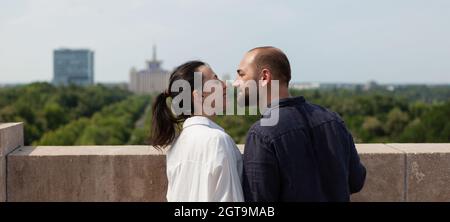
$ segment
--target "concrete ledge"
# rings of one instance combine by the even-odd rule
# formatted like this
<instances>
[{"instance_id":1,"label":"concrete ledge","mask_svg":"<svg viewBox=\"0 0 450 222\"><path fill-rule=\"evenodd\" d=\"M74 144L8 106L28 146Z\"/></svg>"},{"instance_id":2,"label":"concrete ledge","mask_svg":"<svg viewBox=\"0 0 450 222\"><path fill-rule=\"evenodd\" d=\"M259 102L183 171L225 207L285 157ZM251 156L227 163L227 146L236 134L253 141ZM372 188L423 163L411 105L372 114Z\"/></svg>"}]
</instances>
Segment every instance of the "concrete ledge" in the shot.
<instances>
[{"instance_id":1,"label":"concrete ledge","mask_svg":"<svg viewBox=\"0 0 450 222\"><path fill-rule=\"evenodd\" d=\"M406 201L446 201L450 201L450 144L388 144L388 145L405 153L406 157L406 183L407 187L405 188L406 196Z\"/></svg>"},{"instance_id":2,"label":"concrete ledge","mask_svg":"<svg viewBox=\"0 0 450 222\"><path fill-rule=\"evenodd\" d=\"M23 123L0 123L0 202L5 202L7 199L6 168L6 157L10 152L19 147L22 146L24 142L23 137Z\"/></svg>"},{"instance_id":3,"label":"concrete ledge","mask_svg":"<svg viewBox=\"0 0 450 222\"><path fill-rule=\"evenodd\" d=\"M365 184L362 191L351 196L351 200L359 202L362 201L405 201L405 186L405 158L404 153L384 144L357 144L357 149L360 156L361 160L365 166L367 171Z\"/></svg>"},{"instance_id":4,"label":"concrete ledge","mask_svg":"<svg viewBox=\"0 0 450 222\"><path fill-rule=\"evenodd\" d=\"M8 156L8 201L165 201L167 182L165 170L165 156L148 146L96 146L88 147L84 146L56 147L43 147L27 147L19 148Z\"/></svg>"},{"instance_id":5,"label":"concrete ledge","mask_svg":"<svg viewBox=\"0 0 450 222\"><path fill-rule=\"evenodd\" d=\"M0 124L0 201L165 201L167 183L164 152L160 152L149 146L31 146L23 147L23 124ZM362 191L351 196L351 201L450 201L450 143L446 144L360 144L356 145L362 161L367 169L366 183ZM238 144L239 149L243 152L244 144Z\"/></svg>"},{"instance_id":6,"label":"concrete ledge","mask_svg":"<svg viewBox=\"0 0 450 222\"><path fill-rule=\"evenodd\" d=\"M165 154L155 150L149 146L39 146L37 147L21 147L8 155L8 201L165 201L165 197L167 182L165 171ZM363 190L351 197L352 201L450 201L450 195L449 165L450 144L357 144L357 148L361 158L367 169L367 178ZM239 145L242 153L244 145Z\"/></svg>"}]
</instances>

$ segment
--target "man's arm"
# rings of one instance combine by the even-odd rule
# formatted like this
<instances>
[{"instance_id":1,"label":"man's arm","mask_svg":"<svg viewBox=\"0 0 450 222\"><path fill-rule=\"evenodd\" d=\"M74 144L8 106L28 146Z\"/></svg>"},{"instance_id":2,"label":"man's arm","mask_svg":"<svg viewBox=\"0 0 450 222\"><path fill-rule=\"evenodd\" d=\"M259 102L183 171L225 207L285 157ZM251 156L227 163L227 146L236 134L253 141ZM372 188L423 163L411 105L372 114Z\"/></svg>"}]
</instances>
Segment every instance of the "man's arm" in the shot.
<instances>
[{"instance_id":1,"label":"man's arm","mask_svg":"<svg viewBox=\"0 0 450 222\"><path fill-rule=\"evenodd\" d=\"M355 146L352 135L347 131L348 135L348 142L350 146L350 152L349 173L349 187L350 193L356 193L360 191L363 187L365 181L366 175L366 170L364 166L360 161L360 159Z\"/></svg>"},{"instance_id":2,"label":"man's arm","mask_svg":"<svg viewBox=\"0 0 450 222\"><path fill-rule=\"evenodd\" d=\"M259 201L277 201L279 198L280 180L279 176L278 162L273 149L271 147L268 141L264 141L257 133L251 131L247 138L243 158L244 169L243 180L243 188L245 200L250 202Z\"/></svg>"}]
</instances>

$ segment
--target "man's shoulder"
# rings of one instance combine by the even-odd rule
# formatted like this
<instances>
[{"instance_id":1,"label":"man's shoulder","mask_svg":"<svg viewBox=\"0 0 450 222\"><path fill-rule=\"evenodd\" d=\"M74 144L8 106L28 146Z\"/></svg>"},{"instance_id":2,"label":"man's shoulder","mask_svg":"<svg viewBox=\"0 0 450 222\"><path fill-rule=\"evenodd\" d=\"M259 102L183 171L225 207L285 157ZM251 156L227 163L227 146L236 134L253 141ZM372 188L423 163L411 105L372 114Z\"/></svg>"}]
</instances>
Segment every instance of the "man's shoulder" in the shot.
<instances>
[{"instance_id":1,"label":"man's shoulder","mask_svg":"<svg viewBox=\"0 0 450 222\"><path fill-rule=\"evenodd\" d=\"M339 114L328 109L322 106L305 101L305 102L298 106L293 106L283 107L279 109L279 118L278 123L272 126L265 126L261 125L261 119L255 122L249 129L248 134L254 134L262 138L267 139L272 139L281 135L289 131L296 130L302 130L306 128L313 128L321 125L326 123L333 122L343 123L343 121Z\"/></svg>"},{"instance_id":2,"label":"man's shoulder","mask_svg":"<svg viewBox=\"0 0 450 222\"><path fill-rule=\"evenodd\" d=\"M265 125L261 123L261 119L255 122L250 128L247 135L254 135L260 138L264 141L270 141L274 139L278 138L284 134L297 130L302 130L307 127L301 118L296 118L294 114L293 116L291 111L285 112L287 110L281 110L279 114L279 119L275 125Z\"/></svg>"},{"instance_id":3,"label":"man's shoulder","mask_svg":"<svg viewBox=\"0 0 450 222\"><path fill-rule=\"evenodd\" d=\"M256 135L261 137L265 134L263 129L261 127L261 120L257 120L256 122L252 124L248 131L248 135Z\"/></svg>"},{"instance_id":4,"label":"man's shoulder","mask_svg":"<svg viewBox=\"0 0 450 222\"><path fill-rule=\"evenodd\" d=\"M304 112L304 115L309 125L313 128L321 125L328 122L336 122L343 123L343 119L342 118L338 113L331 110L320 105L314 104L309 102L305 102L303 106L302 112Z\"/></svg>"}]
</instances>

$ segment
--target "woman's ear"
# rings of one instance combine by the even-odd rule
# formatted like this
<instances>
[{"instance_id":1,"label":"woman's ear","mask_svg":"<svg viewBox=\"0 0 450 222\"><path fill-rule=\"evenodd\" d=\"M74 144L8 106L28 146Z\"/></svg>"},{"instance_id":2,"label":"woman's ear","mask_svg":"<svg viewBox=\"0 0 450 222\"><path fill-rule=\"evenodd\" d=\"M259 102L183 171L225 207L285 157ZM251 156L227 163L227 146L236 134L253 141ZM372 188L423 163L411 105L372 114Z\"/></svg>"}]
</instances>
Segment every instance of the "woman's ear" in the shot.
<instances>
[{"instance_id":1,"label":"woman's ear","mask_svg":"<svg viewBox=\"0 0 450 222\"><path fill-rule=\"evenodd\" d=\"M202 95L199 90L196 90L196 89L192 91L192 102L194 106L194 114L197 115L202 115L203 111L203 102Z\"/></svg>"},{"instance_id":2,"label":"woman's ear","mask_svg":"<svg viewBox=\"0 0 450 222\"><path fill-rule=\"evenodd\" d=\"M196 102L200 101L201 103L202 99L202 96L199 91L195 89L195 90L192 91L192 95L193 101L198 101Z\"/></svg>"}]
</instances>

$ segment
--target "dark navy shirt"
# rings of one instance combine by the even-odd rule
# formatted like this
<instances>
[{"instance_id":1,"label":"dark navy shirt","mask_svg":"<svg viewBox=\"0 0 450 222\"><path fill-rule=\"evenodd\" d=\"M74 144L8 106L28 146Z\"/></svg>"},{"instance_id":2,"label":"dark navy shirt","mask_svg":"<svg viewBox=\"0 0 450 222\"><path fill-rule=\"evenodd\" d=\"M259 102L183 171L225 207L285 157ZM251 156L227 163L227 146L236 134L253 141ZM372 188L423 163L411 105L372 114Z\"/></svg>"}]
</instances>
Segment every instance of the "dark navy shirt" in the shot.
<instances>
[{"instance_id":1,"label":"dark navy shirt","mask_svg":"<svg viewBox=\"0 0 450 222\"><path fill-rule=\"evenodd\" d=\"M273 114L276 108L279 112L279 123L273 126L261 126L259 119L250 129L247 136L243 158L244 164L243 188L246 201L349 201L350 194L361 190L365 180L366 172L365 168L361 163L352 136L347 129L339 115L320 106L309 103L302 97L292 97L279 100L278 106L269 108L263 115L264 119Z\"/></svg>"}]
</instances>

